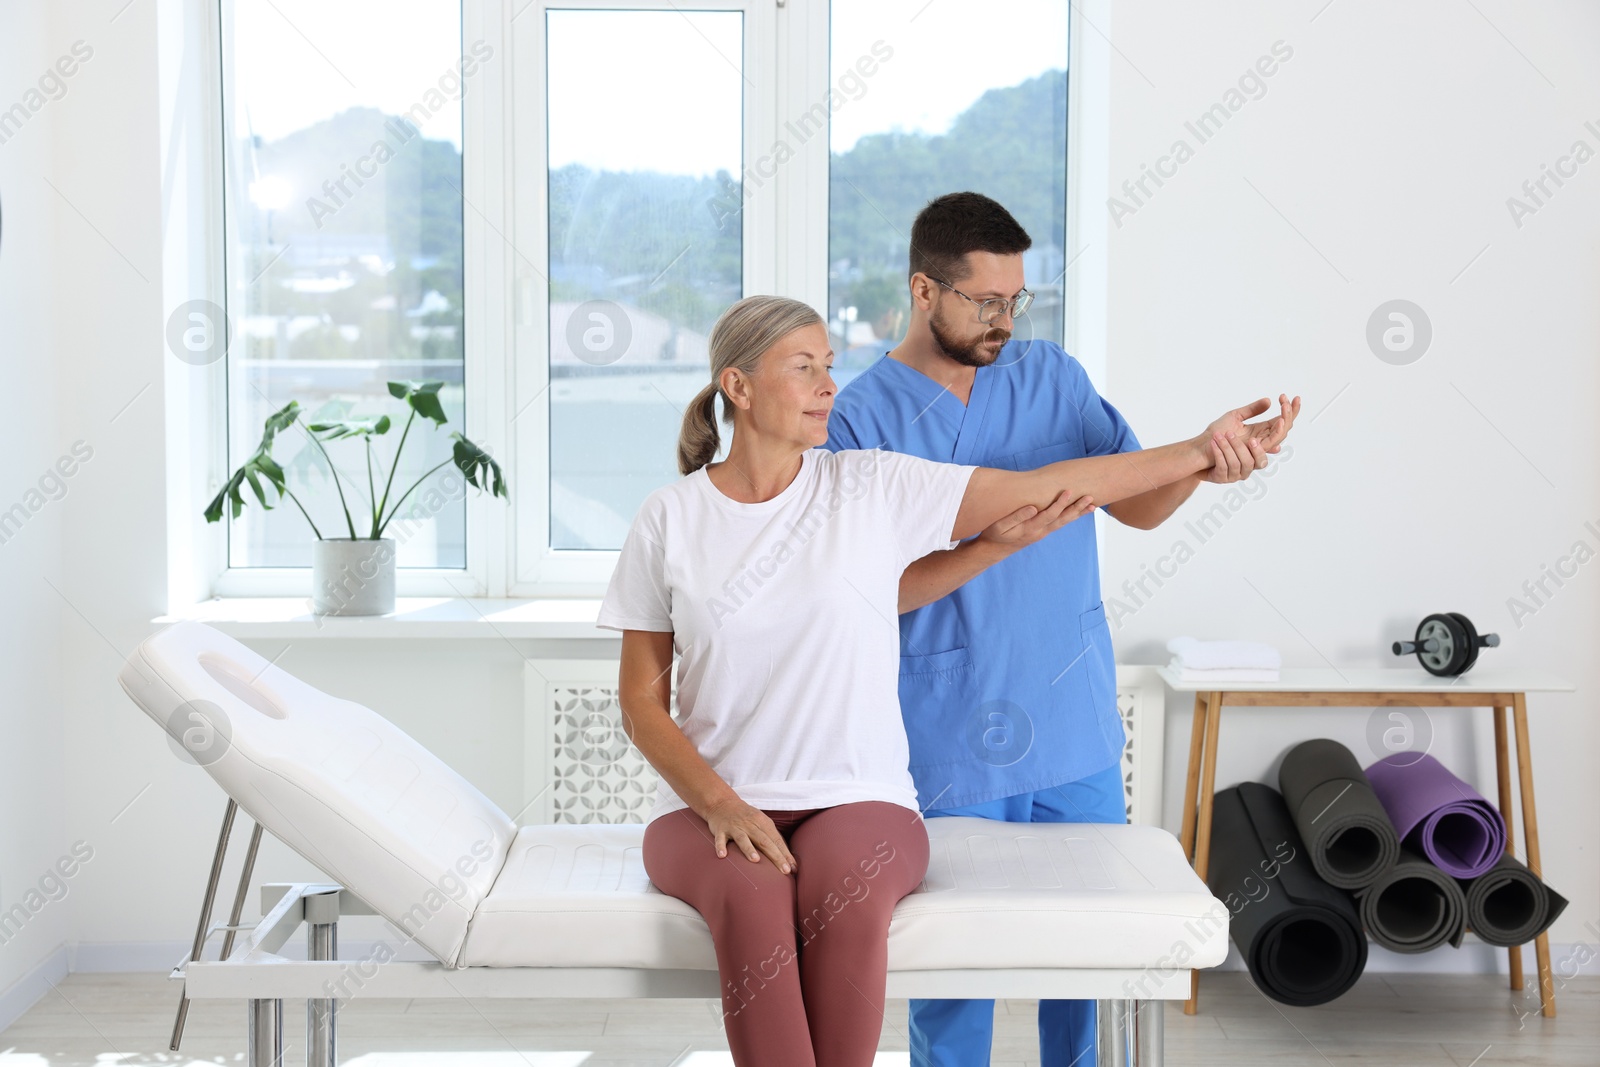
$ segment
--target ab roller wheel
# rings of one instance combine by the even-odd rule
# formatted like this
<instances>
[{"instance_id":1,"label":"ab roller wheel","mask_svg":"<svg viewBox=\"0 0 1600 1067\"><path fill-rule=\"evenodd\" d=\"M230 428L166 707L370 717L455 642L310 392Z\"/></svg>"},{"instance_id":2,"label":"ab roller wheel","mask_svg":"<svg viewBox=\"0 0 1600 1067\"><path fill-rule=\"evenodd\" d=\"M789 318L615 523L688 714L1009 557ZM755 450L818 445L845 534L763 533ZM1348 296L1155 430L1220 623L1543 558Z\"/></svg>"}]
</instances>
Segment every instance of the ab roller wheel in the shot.
<instances>
[{"instance_id":1,"label":"ab roller wheel","mask_svg":"<svg viewBox=\"0 0 1600 1067\"><path fill-rule=\"evenodd\" d=\"M1474 666L1481 647L1497 647L1500 642L1497 634L1479 635L1470 620L1460 613L1449 612L1429 615L1418 624L1414 641L1395 641L1391 647L1395 655L1402 656L1414 653L1425 670L1434 675L1447 677L1461 675Z\"/></svg>"}]
</instances>

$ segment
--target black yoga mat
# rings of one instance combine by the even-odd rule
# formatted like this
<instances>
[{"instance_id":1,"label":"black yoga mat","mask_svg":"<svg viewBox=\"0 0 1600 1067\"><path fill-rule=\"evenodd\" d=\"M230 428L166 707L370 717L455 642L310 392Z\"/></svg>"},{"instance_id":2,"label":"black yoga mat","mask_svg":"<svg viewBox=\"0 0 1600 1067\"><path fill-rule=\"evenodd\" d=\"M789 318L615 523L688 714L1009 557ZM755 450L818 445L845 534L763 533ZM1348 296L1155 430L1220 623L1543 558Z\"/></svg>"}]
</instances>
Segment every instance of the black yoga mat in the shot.
<instances>
[{"instance_id":1,"label":"black yoga mat","mask_svg":"<svg viewBox=\"0 0 1600 1067\"><path fill-rule=\"evenodd\" d=\"M1544 883L1520 862L1509 856L1502 856L1494 868L1474 879L1459 883L1465 892L1467 922L1479 939L1491 945L1509 947L1526 943L1547 930L1567 906L1568 901Z\"/></svg>"},{"instance_id":2,"label":"black yoga mat","mask_svg":"<svg viewBox=\"0 0 1600 1067\"><path fill-rule=\"evenodd\" d=\"M1393 867L1359 894L1360 915L1373 940L1384 947L1402 953L1424 952L1447 942L1458 948L1464 935L1466 912L1465 894L1456 880L1416 851L1406 846Z\"/></svg>"},{"instance_id":3,"label":"black yoga mat","mask_svg":"<svg viewBox=\"0 0 1600 1067\"><path fill-rule=\"evenodd\" d=\"M1399 840L1394 826L1353 754L1344 745L1330 739L1315 739L1296 745L1284 758L1278 778L1285 803L1308 850L1316 872L1331 885L1357 891L1373 883L1392 867L1399 857Z\"/></svg>"},{"instance_id":4,"label":"black yoga mat","mask_svg":"<svg viewBox=\"0 0 1600 1067\"><path fill-rule=\"evenodd\" d=\"M1212 821L1212 848L1206 876L1209 889L1230 911L1230 936L1239 948L1256 986L1275 1001L1296 1006L1314 1006L1333 1000L1347 991L1364 970L1369 950L1356 908L1347 894L1318 878L1281 795L1266 785L1247 782L1215 794Z\"/></svg>"}]
</instances>

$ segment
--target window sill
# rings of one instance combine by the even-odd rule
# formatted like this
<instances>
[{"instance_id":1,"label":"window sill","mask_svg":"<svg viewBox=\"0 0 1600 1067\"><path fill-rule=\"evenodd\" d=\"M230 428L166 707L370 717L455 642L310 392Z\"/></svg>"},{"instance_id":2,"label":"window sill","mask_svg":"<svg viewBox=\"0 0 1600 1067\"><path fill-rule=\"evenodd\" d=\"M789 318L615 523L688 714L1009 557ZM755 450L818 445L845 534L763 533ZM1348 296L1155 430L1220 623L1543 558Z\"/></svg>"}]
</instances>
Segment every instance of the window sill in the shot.
<instances>
[{"instance_id":1,"label":"window sill","mask_svg":"<svg viewBox=\"0 0 1600 1067\"><path fill-rule=\"evenodd\" d=\"M601 601L597 599L397 597L395 612L379 616L313 616L306 597L244 597L210 599L150 620L159 625L191 620L203 622L235 638L370 638L589 639L619 640L619 632L597 628L595 621Z\"/></svg>"}]
</instances>

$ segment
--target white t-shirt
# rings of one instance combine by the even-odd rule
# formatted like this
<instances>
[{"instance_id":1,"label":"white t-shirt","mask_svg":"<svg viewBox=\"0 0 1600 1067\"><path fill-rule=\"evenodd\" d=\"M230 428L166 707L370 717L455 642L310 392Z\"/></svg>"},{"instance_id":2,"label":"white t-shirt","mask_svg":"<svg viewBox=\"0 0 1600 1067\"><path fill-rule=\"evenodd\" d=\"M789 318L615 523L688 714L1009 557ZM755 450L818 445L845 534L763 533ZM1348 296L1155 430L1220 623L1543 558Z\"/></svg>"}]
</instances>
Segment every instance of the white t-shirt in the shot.
<instances>
[{"instance_id":1,"label":"white t-shirt","mask_svg":"<svg viewBox=\"0 0 1600 1067\"><path fill-rule=\"evenodd\" d=\"M739 503L717 489L704 468L647 496L634 519L598 616L599 627L672 632L678 656L678 724L699 753L745 802L759 809L795 810L877 800L918 810L898 696L899 655L898 586L904 567L926 554L955 546L950 536L973 466L943 463L881 450L806 450L794 481L770 501ZM649 821L686 805L662 778Z\"/></svg>"}]
</instances>

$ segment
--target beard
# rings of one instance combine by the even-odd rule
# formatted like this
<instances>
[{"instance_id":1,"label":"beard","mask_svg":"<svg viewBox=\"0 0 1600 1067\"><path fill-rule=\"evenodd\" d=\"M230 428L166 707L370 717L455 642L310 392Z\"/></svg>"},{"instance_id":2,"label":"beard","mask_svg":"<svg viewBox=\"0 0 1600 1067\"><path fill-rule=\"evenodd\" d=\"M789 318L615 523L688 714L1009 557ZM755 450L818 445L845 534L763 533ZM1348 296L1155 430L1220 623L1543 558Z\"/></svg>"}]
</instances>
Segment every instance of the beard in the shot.
<instances>
[{"instance_id":1,"label":"beard","mask_svg":"<svg viewBox=\"0 0 1600 1067\"><path fill-rule=\"evenodd\" d=\"M1011 338L1011 331L989 326L977 338L964 342L959 341L951 330L941 320L936 310L929 318L929 327L936 345L944 355L960 364L976 368L991 365L998 356L999 348L988 349L984 345L996 342L1003 344Z\"/></svg>"}]
</instances>

